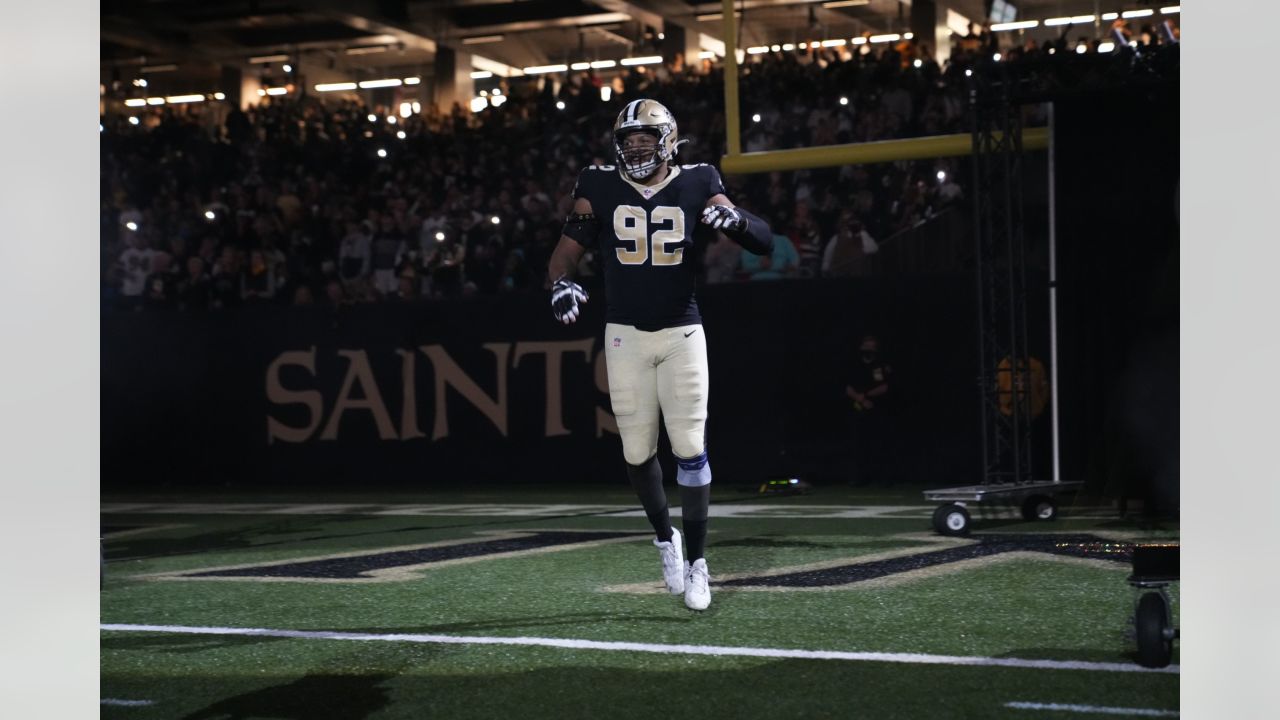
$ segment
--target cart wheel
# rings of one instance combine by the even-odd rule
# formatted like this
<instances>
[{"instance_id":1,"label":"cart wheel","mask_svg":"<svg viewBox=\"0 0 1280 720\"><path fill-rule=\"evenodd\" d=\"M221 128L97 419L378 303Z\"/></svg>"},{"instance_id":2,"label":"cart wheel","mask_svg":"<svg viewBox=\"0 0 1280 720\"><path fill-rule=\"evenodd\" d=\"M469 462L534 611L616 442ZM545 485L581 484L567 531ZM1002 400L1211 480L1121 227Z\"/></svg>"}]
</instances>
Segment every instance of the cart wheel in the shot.
<instances>
[{"instance_id":1,"label":"cart wheel","mask_svg":"<svg viewBox=\"0 0 1280 720\"><path fill-rule=\"evenodd\" d=\"M1039 520L1050 521L1056 519L1058 511L1057 505L1051 497L1043 495L1035 495L1027 498L1022 505L1022 516L1025 520L1032 521Z\"/></svg>"},{"instance_id":2,"label":"cart wheel","mask_svg":"<svg viewBox=\"0 0 1280 720\"><path fill-rule=\"evenodd\" d=\"M1155 668L1169 665L1172 652L1172 644L1171 633L1167 632L1169 626L1167 602L1160 593L1148 592L1141 597L1136 610L1135 625L1138 650L1138 661L1142 666Z\"/></svg>"},{"instance_id":3,"label":"cart wheel","mask_svg":"<svg viewBox=\"0 0 1280 720\"><path fill-rule=\"evenodd\" d=\"M953 503L940 506L933 512L933 526L939 534L950 536L961 536L969 534L970 515L963 506Z\"/></svg>"}]
</instances>

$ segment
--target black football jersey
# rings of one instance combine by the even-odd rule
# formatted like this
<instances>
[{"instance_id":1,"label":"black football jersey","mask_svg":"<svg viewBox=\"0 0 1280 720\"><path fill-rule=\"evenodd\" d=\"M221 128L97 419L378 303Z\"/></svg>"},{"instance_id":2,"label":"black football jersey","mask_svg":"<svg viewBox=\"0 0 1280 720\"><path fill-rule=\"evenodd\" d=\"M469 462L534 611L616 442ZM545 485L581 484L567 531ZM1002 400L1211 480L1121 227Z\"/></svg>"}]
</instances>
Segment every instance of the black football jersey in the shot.
<instances>
[{"instance_id":1,"label":"black football jersey","mask_svg":"<svg viewBox=\"0 0 1280 720\"><path fill-rule=\"evenodd\" d=\"M700 221L701 214L711 196L725 192L720 175L712 165L700 164L671 167L667 179L651 188L631 181L614 165L589 166L581 172L573 192L574 198L587 198L598 221L596 246L604 267L607 322L629 325L646 332L700 323L701 319L695 296L695 283L698 270L695 254L695 233L705 238Z\"/></svg>"}]
</instances>

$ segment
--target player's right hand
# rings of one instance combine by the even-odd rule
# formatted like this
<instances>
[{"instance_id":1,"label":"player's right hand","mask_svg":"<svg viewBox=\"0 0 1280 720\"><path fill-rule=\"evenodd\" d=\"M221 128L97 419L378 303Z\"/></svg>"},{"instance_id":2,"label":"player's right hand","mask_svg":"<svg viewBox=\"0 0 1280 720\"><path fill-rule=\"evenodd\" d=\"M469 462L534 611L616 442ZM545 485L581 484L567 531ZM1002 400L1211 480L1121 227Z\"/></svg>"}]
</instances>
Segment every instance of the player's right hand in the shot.
<instances>
[{"instance_id":1,"label":"player's right hand","mask_svg":"<svg viewBox=\"0 0 1280 720\"><path fill-rule=\"evenodd\" d=\"M588 296L581 286L565 278L561 278L554 283L552 290L551 304L555 319L567 325L576 321L579 314L579 303L587 303Z\"/></svg>"}]
</instances>

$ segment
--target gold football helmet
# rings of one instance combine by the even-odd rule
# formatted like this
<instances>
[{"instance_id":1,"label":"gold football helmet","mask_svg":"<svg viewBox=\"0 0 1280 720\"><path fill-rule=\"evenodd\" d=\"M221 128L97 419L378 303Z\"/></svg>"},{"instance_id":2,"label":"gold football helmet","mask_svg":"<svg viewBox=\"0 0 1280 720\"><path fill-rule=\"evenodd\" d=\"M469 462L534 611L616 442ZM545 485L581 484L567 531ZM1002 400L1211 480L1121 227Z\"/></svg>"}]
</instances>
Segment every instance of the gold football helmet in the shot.
<instances>
[{"instance_id":1,"label":"gold football helmet","mask_svg":"<svg viewBox=\"0 0 1280 720\"><path fill-rule=\"evenodd\" d=\"M638 99L627 104L619 114L614 126L615 147L620 165L633 180L641 181L652 175L660 165L673 159L678 145L678 133L676 120L670 111L662 104L650 99ZM652 147L624 148L624 138L636 131L649 133L657 139L657 144Z\"/></svg>"}]
</instances>

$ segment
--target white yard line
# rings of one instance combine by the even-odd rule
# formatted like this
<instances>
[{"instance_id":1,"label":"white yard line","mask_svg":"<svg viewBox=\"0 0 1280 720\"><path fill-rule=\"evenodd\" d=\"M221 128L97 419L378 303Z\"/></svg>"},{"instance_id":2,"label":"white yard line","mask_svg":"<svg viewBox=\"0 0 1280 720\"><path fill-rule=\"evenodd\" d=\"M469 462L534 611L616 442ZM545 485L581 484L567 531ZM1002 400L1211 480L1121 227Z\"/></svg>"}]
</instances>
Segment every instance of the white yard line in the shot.
<instances>
[{"instance_id":1,"label":"white yard line","mask_svg":"<svg viewBox=\"0 0 1280 720\"><path fill-rule=\"evenodd\" d=\"M152 632L186 634L250 636L329 640L401 642L439 644L528 646L623 652L643 652L676 655L700 655L734 657L753 657L969 666L1112 672L1157 673L1179 674L1180 670L1176 665L1158 669L1148 669L1135 664L1035 659L953 656L905 653L856 652L675 644L662 644L534 637L501 637L405 634L386 634L246 628L120 624L102 624L99 629L110 632Z\"/></svg>"},{"instance_id":2,"label":"white yard line","mask_svg":"<svg viewBox=\"0 0 1280 720\"><path fill-rule=\"evenodd\" d=\"M1006 702L1005 707L1017 709L1057 711L1080 713L1131 716L1154 717L1179 717L1179 712L1174 711L1140 708L1109 707L1072 704L1021 702Z\"/></svg>"},{"instance_id":3,"label":"white yard line","mask_svg":"<svg viewBox=\"0 0 1280 720\"><path fill-rule=\"evenodd\" d=\"M481 503L459 504L314 504L254 503L103 503L100 507L102 514L218 515L222 514L415 516L557 517L568 515L610 515L618 517L644 517L644 512L635 505L583 504L527 504ZM910 519L929 516L935 505L798 505L725 503L711 506L710 517L717 518L749 517L753 518ZM679 517L679 508L671 508L673 517Z\"/></svg>"}]
</instances>

